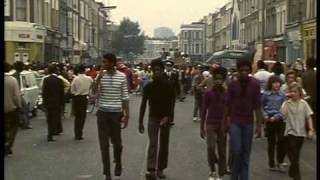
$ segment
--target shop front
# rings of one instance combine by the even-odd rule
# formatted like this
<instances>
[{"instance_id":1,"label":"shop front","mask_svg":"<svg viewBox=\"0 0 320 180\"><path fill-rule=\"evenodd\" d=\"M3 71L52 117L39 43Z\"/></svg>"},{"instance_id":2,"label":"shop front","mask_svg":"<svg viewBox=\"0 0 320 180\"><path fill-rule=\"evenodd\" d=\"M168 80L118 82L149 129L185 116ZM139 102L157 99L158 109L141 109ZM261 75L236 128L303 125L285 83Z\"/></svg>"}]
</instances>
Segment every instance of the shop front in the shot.
<instances>
[{"instance_id":1,"label":"shop front","mask_svg":"<svg viewBox=\"0 0 320 180\"><path fill-rule=\"evenodd\" d=\"M303 46L301 34L301 28L296 22L296 24L288 26L287 26L286 30L287 32L285 36L285 41L287 49L287 62L285 63L291 64L295 62L298 58L303 59L304 56L303 51Z\"/></svg>"},{"instance_id":2,"label":"shop front","mask_svg":"<svg viewBox=\"0 0 320 180\"><path fill-rule=\"evenodd\" d=\"M303 27L303 37L304 55L304 60L305 60L310 57L317 58L317 44L316 33L317 35L316 26L316 19L312 19L314 20L311 20L304 22Z\"/></svg>"},{"instance_id":3,"label":"shop front","mask_svg":"<svg viewBox=\"0 0 320 180\"><path fill-rule=\"evenodd\" d=\"M287 57L286 56L286 48L284 38L285 37L281 36L279 37L273 39L273 40L275 47L275 51L276 51L275 53L274 60L284 62L286 62Z\"/></svg>"},{"instance_id":4,"label":"shop front","mask_svg":"<svg viewBox=\"0 0 320 180\"><path fill-rule=\"evenodd\" d=\"M42 62L44 54L43 47L44 49L44 41L46 34L46 28L36 23L20 22L12 21L14 22L5 22L5 34L4 38L5 42L5 61L11 64L17 61L21 61L25 63L31 63Z\"/></svg>"}]
</instances>

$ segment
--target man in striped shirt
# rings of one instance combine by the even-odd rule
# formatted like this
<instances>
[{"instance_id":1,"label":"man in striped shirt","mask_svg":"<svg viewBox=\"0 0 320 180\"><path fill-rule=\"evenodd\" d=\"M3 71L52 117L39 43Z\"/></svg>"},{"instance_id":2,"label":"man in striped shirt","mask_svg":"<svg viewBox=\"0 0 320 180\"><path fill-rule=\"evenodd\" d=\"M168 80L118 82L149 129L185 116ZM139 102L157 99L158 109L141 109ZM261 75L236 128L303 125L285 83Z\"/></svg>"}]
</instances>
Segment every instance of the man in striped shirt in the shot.
<instances>
[{"instance_id":1,"label":"man in striped shirt","mask_svg":"<svg viewBox=\"0 0 320 180\"><path fill-rule=\"evenodd\" d=\"M105 178L106 176L106 180L111 180L110 166L109 145L109 137L113 145L114 151L115 168L114 175L116 176L120 176L122 171L121 160L122 147L121 134L121 129L126 128L128 124L129 114L129 100L127 82L125 74L120 72L115 69L116 63L116 58L114 54L108 53L103 56L103 68L100 72L95 81L93 87L93 91L99 91L98 102L99 108L97 112L97 116L98 132L99 140L103 163Z\"/></svg>"}]
</instances>

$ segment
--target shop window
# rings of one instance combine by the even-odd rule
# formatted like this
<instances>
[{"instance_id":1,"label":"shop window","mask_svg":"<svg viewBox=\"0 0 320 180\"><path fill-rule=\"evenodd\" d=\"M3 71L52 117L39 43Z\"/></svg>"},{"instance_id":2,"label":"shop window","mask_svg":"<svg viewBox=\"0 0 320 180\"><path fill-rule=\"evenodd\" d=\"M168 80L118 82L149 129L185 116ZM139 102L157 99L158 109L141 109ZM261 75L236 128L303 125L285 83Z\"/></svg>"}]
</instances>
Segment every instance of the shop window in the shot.
<instances>
[{"instance_id":1,"label":"shop window","mask_svg":"<svg viewBox=\"0 0 320 180\"><path fill-rule=\"evenodd\" d=\"M30 46L27 45L29 44L25 42L20 42L18 43L17 44L17 48L20 49L26 49Z\"/></svg>"},{"instance_id":2,"label":"shop window","mask_svg":"<svg viewBox=\"0 0 320 180\"><path fill-rule=\"evenodd\" d=\"M316 45L316 41L315 39L311 39L307 41L307 57L312 57L316 58L316 52L317 54L316 47L317 49Z\"/></svg>"}]
</instances>

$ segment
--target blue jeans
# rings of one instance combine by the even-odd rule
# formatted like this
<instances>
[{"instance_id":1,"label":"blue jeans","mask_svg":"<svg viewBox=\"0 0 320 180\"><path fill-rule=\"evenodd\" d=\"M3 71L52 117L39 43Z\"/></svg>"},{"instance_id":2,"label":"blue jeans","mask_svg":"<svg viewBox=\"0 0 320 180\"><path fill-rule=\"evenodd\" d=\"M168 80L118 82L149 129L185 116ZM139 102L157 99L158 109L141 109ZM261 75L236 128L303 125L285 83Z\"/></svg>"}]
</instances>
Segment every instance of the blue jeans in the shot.
<instances>
[{"instance_id":1,"label":"blue jeans","mask_svg":"<svg viewBox=\"0 0 320 180\"><path fill-rule=\"evenodd\" d=\"M232 171L231 180L248 180L249 178L249 165L251 149L253 136L253 123L247 124L240 124L236 122L231 122L230 133L230 142L232 154L233 161L232 164Z\"/></svg>"}]
</instances>

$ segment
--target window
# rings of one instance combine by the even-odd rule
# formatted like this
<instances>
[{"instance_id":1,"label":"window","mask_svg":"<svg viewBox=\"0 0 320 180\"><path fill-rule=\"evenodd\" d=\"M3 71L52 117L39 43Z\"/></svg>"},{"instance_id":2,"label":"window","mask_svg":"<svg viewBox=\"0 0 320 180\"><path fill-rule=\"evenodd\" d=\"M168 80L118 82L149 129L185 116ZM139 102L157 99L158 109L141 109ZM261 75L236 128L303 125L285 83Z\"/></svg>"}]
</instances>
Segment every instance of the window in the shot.
<instances>
[{"instance_id":1,"label":"window","mask_svg":"<svg viewBox=\"0 0 320 180\"><path fill-rule=\"evenodd\" d=\"M41 5L41 1L37 0L35 0L34 7L34 22L36 23L43 24L40 19L41 17L42 19L42 12L41 14L42 10Z\"/></svg>"},{"instance_id":2,"label":"window","mask_svg":"<svg viewBox=\"0 0 320 180\"><path fill-rule=\"evenodd\" d=\"M196 32L196 39L200 39L199 36L199 32Z\"/></svg>"},{"instance_id":3,"label":"window","mask_svg":"<svg viewBox=\"0 0 320 180\"><path fill-rule=\"evenodd\" d=\"M87 20L88 18L88 6L89 5L85 4L85 11L84 16Z\"/></svg>"},{"instance_id":4,"label":"window","mask_svg":"<svg viewBox=\"0 0 320 180\"><path fill-rule=\"evenodd\" d=\"M16 20L19 21L27 21L27 17L26 4L26 0L16 0Z\"/></svg>"},{"instance_id":5,"label":"window","mask_svg":"<svg viewBox=\"0 0 320 180\"><path fill-rule=\"evenodd\" d=\"M187 39L188 37L187 31L185 31L184 34L184 39Z\"/></svg>"},{"instance_id":6,"label":"window","mask_svg":"<svg viewBox=\"0 0 320 180\"><path fill-rule=\"evenodd\" d=\"M191 53L189 54L194 54L194 44L191 44Z\"/></svg>"},{"instance_id":7,"label":"window","mask_svg":"<svg viewBox=\"0 0 320 180\"><path fill-rule=\"evenodd\" d=\"M284 30L286 23L287 25L287 21L286 16L287 18L286 14L286 10L283 10L283 28Z\"/></svg>"},{"instance_id":8,"label":"window","mask_svg":"<svg viewBox=\"0 0 320 180\"><path fill-rule=\"evenodd\" d=\"M194 53L199 54L199 44L196 44L196 49L195 50L196 52Z\"/></svg>"},{"instance_id":9,"label":"window","mask_svg":"<svg viewBox=\"0 0 320 180\"><path fill-rule=\"evenodd\" d=\"M80 16L83 17L84 17L84 2L82 1L80 1Z\"/></svg>"},{"instance_id":10,"label":"window","mask_svg":"<svg viewBox=\"0 0 320 180\"><path fill-rule=\"evenodd\" d=\"M184 53L187 54L187 44L184 44Z\"/></svg>"},{"instance_id":11,"label":"window","mask_svg":"<svg viewBox=\"0 0 320 180\"><path fill-rule=\"evenodd\" d=\"M316 15L316 9L315 9L311 7L316 7L316 1L318 0L310 0L310 8L311 6L310 11L310 18L314 18Z\"/></svg>"},{"instance_id":12,"label":"window","mask_svg":"<svg viewBox=\"0 0 320 180\"><path fill-rule=\"evenodd\" d=\"M85 28L83 19L81 19L80 24L81 25L79 31L80 29L80 40L83 41L84 41L84 32Z\"/></svg>"},{"instance_id":13,"label":"window","mask_svg":"<svg viewBox=\"0 0 320 180\"><path fill-rule=\"evenodd\" d=\"M74 9L78 9L78 0L73 0L73 7Z\"/></svg>"},{"instance_id":14,"label":"window","mask_svg":"<svg viewBox=\"0 0 320 180\"><path fill-rule=\"evenodd\" d=\"M283 23L282 12L278 13L280 14L280 21L279 25L280 29L280 33L282 33L283 29Z\"/></svg>"},{"instance_id":15,"label":"window","mask_svg":"<svg viewBox=\"0 0 320 180\"><path fill-rule=\"evenodd\" d=\"M317 0L314 0L314 15L316 18L317 12Z\"/></svg>"}]
</instances>

